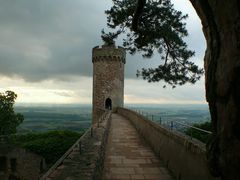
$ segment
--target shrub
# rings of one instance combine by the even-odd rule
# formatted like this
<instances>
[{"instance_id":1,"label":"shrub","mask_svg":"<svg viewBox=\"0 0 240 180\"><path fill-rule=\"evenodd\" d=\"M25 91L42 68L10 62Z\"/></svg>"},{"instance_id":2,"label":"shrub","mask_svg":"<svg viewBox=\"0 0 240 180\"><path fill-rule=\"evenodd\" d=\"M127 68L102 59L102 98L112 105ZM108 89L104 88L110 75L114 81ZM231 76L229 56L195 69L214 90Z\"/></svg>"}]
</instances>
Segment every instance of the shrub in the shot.
<instances>
[{"instance_id":1,"label":"shrub","mask_svg":"<svg viewBox=\"0 0 240 180\"><path fill-rule=\"evenodd\" d=\"M185 134L186 134L193 137L194 138L198 139L199 140L204 143L207 143L211 135L212 134L210 134L203 132L197 130L192 128L188 128L185 132ZM196 124L192 125L195 127L209 131L212 131L212 126L211 122L203 122L205 123Z\"/></svg>"}]
</instances>

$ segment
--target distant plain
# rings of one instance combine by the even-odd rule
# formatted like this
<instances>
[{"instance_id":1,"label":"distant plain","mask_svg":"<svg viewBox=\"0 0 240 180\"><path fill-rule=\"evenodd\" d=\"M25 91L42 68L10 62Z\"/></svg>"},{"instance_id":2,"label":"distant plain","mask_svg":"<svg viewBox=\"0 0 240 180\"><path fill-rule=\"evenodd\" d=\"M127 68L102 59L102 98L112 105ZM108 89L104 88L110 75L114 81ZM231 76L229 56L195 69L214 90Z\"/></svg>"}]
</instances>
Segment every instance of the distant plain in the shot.
<instances>
[{"instance_id":1,"label":"distant plain","mask_svg":"<svg viewBox=\"0 0 240 180\"><path fill-rule=\"evenodd\" d=\"M37 105L24 104L26 105L18 105L15 107L16 111L23 114L25 118L23 123L18 127L18 133L39 132L44 132L52 130L70 130L74 131L81 132L87 129L91 124L92 114L92 107L89 105ZM150 119L156 122L167 123L171 121L176 121L188 124L200 123L210 121L210 116L208 106L204 104L183 105L165 104L156 105L142 104L127 104L125 107L135 110L139 112Z\"/></svg>"}]
</instances>

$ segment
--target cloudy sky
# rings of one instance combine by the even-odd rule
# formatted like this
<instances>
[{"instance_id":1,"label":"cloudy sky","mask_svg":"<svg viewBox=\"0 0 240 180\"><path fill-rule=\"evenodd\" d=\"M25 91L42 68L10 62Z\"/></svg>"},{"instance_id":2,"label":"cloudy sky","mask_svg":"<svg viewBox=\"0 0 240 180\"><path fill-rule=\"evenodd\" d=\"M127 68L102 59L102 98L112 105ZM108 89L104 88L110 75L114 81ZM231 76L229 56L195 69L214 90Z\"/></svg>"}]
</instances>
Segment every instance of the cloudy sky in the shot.
<instances>
[{"instance_id":1,"label":"cloudy sky","mask_svg":"<svg viewBox=\"0 0 240 180\"><path fill-rule=\"evenodd\" d=\"M68 0L43 0L39 1L27 0L0 0L0 92L7 90L14 90L18 95L17 103L55 103L66 104L73 103L90 104L92 101L92 66L91 55L92 47L103 44L100 37L100 32L102 28L106 28L106 17L103 11L112 6L111 0ZM170 87L163 89L163 83L158 83L150 84L142 80L136 78L136 70L142 67L146 67L155 66L159 61L159 57L157 54L151 59L143 59L139 54L132 56L127 54L127 62L125 66L125 103L132 103L205 103L204 76L199 82L194 85L187 85L173 89ZM196 52L196 56L192 59L200 66L203 66L203 59L205 48L205 41L201 29L201 23L194 10L188 0L176 0L175 7L190 15L187 21L187 28L189 32L189 36L186 40L190 48Z\"/></svg>"}]
</instances>

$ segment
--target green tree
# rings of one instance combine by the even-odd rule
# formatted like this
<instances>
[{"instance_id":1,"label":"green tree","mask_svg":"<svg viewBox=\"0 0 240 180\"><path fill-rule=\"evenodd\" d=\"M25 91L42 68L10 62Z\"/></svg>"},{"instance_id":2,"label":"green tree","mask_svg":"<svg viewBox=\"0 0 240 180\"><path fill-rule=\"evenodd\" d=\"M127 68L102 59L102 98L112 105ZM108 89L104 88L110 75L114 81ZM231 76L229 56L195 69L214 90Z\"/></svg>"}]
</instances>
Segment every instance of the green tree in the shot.
<instances>
[{"instance_id":1,"label":"green tree","mask_svg":"<svg viewBox=\"0 0 240 180\"><path fill-rule=\"evenodd\" d=\"M180 11L175 10L170 0L164 0L160 1L156 0L148 0L142 8L141 13L133 26L132 22L136 15L137 0L113 0L114 5L110 10L104 11L107 15L108 27L113 29L117 29L116 32L105 33L102 29L102 39L107 44L111 44L113 40L120 34L127 34L123 41L123 46L132 54L137 52L141 52L143 57L147 58L151 58L155 52L159 52L161 61L159 66L156 68L149 68L147 69L143 68L137 72L137 76L141 76L150 82L155 82L163 80L174 88L177 85L182 85L188 82L190 83L194 83L200 78L203 73L203 70L189 60L194 54L194 52L187 49L187 44L182 39L188 35L186 28L186 24L183 22L187 17L187 15L183 15Z\"/></svg>"},{"instance_id":2,"label":"green tree","mask_svg":"<svg viewBox=\"0 0 240 180\"><path fill-rule=\"evenodd\" d=\"M4 93L0 93L0 135L6 135L16 133L16 129L18 125L22 123L24 119L23 115L14 112L14 107L15 99L17 98L17 94L16 94L12 91L7 91Z\"/></svg>"}]
</instances>

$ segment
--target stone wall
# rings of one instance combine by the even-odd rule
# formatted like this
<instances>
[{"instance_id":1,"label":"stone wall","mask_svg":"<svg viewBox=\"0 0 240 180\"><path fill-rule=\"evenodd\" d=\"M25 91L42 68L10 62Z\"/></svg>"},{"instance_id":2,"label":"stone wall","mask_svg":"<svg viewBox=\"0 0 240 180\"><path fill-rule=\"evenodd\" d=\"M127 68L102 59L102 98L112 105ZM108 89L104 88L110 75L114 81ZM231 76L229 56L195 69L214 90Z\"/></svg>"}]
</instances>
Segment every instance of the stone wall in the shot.
<instances>
[{"instance_id":1,"label":"stone wall","mask_svg":"<svg viewBox=\"0 0 240 180\"><path fill-rule=\"evenodd\" d=\"M144 138L149 144L158 157L163 160L168 168L178 180L212 180L216 179L211 176L208 170L206 162L206 154L205 145L202 143L194 141L182 134L175 131L172 131L163 127L158 124L147 119L143 116L133 111L126 109L122 108L118 108L117 112L130 120L137 130Z\"/></svg>"},{"instance_id":2,"label":"stone wall","mask_svg":"<svg viewBox=\"0 0 240 180\"><path fill-rule=\"evenodd\" d=\"M44 169L45 167L45 162L43 158L25 149L16 146L11 144L0 144L0 162L1 166L0 171L0 179L3 180L14 179L35 180L39 179L40 175Z\"/></svg>"},{"instance_id":3,"label":"stone wall","mask_svg":"<svg viewBox=\"0 0 240 180\"><path fill-rule=\"evenodd\" d=\"M69 150L39 179L42 180L61 180L66 179L97 180L101 179L103 169L106 144L111 121L111 112L106 112L100 117L99 123L95 124L83 134Z\"/></svg>"},{"instance_id":4,"label":"stone wall","mask_svg":"<svg viewBox=\"0 0 240 180\"><path fill-rule=\"evenodd\" d=\"M123 107L124 85L124 71L125 55L126 57L125 51L123 48L112 46L103 46L101 47L97 47L93 48L92 56L93 66L93 114L93 124L97 121L101 115L101 111L100 113L99 110L105 109L105 102L107 98L110 98L112 103L112 110L115 111L117 107Z\"/></svg>"}]
</instances>

